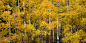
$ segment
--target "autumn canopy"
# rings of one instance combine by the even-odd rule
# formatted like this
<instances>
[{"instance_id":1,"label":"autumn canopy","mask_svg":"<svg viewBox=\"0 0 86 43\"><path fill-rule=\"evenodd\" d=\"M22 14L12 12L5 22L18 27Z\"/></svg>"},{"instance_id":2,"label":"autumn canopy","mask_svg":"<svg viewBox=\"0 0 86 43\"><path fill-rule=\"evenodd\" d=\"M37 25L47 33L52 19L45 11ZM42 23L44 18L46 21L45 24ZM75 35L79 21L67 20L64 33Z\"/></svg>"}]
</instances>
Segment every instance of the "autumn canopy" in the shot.
<instances>
[{"instance_id":1,"label":"autumn canopy","mask_svg":"<svg viewBox=\"0 0 86 43\"><path fill-rule=\"evenodd\" d=\"M0 0L0 43L86 43L86 0Z\"/></svg>"}]
</instances>

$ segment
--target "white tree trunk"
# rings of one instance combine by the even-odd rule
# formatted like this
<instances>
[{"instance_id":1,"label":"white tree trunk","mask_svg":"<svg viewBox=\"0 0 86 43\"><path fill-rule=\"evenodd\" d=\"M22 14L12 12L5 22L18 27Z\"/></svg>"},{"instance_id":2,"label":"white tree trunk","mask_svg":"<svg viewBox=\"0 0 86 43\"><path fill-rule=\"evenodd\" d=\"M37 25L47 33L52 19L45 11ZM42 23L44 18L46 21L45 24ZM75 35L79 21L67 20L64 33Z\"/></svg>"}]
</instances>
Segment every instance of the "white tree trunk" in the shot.
<instances>
[{"instance_id":1,"label":"white tree trunk","mask_svg":"<svg viewBox=\"0 0 86 43\"><path fill-rule=\"evenodd\" d=\"M54 29L53 31L53 43L54 43Z\"/></svg>"},{"instance_id":2,"label":"white tree trunk","mask_svg":"<svg viewBox=\"0 0 86 43\"><path fill-rule=\"evenodd\" d=\"M49 38L49 43L50 43L51 37L51 30L48 32L50 33ZM51 23L51 18L49 16L49 23ZM49 14L51 15L51 11Z\"/></svg>"},{"instance_id":3,"label":"white tree trunk","mask_svg":"<svg viewBox=\"0 0 86 43\"><path fill-rule=\"evenodd\" d=\"M59 32L58 23L57 25L57 33L58 31L57 36L57 43L59 43ZM58 22L58 17L57 18L57 24ZM57 14L58 16L58 11L57 10Z\"/></svg>"}]
</instances>

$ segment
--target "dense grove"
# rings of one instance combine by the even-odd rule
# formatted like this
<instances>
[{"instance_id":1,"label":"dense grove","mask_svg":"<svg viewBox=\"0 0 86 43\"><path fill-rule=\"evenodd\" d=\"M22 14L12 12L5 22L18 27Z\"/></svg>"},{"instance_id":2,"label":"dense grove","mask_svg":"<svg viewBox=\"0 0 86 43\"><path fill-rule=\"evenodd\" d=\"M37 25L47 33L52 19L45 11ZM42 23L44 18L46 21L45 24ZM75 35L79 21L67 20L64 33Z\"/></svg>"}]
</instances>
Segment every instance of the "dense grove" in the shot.
<instances>
[{"instance_id":1,"label":"dense grove","mask_svg":"<svg viewBox=\"0 0 86 43\"><path fill-rule=\"evenodd\" d=\"M86 0L0 0L0 43L85 43L86 41Z\"/></svg>"}]
</instances>

